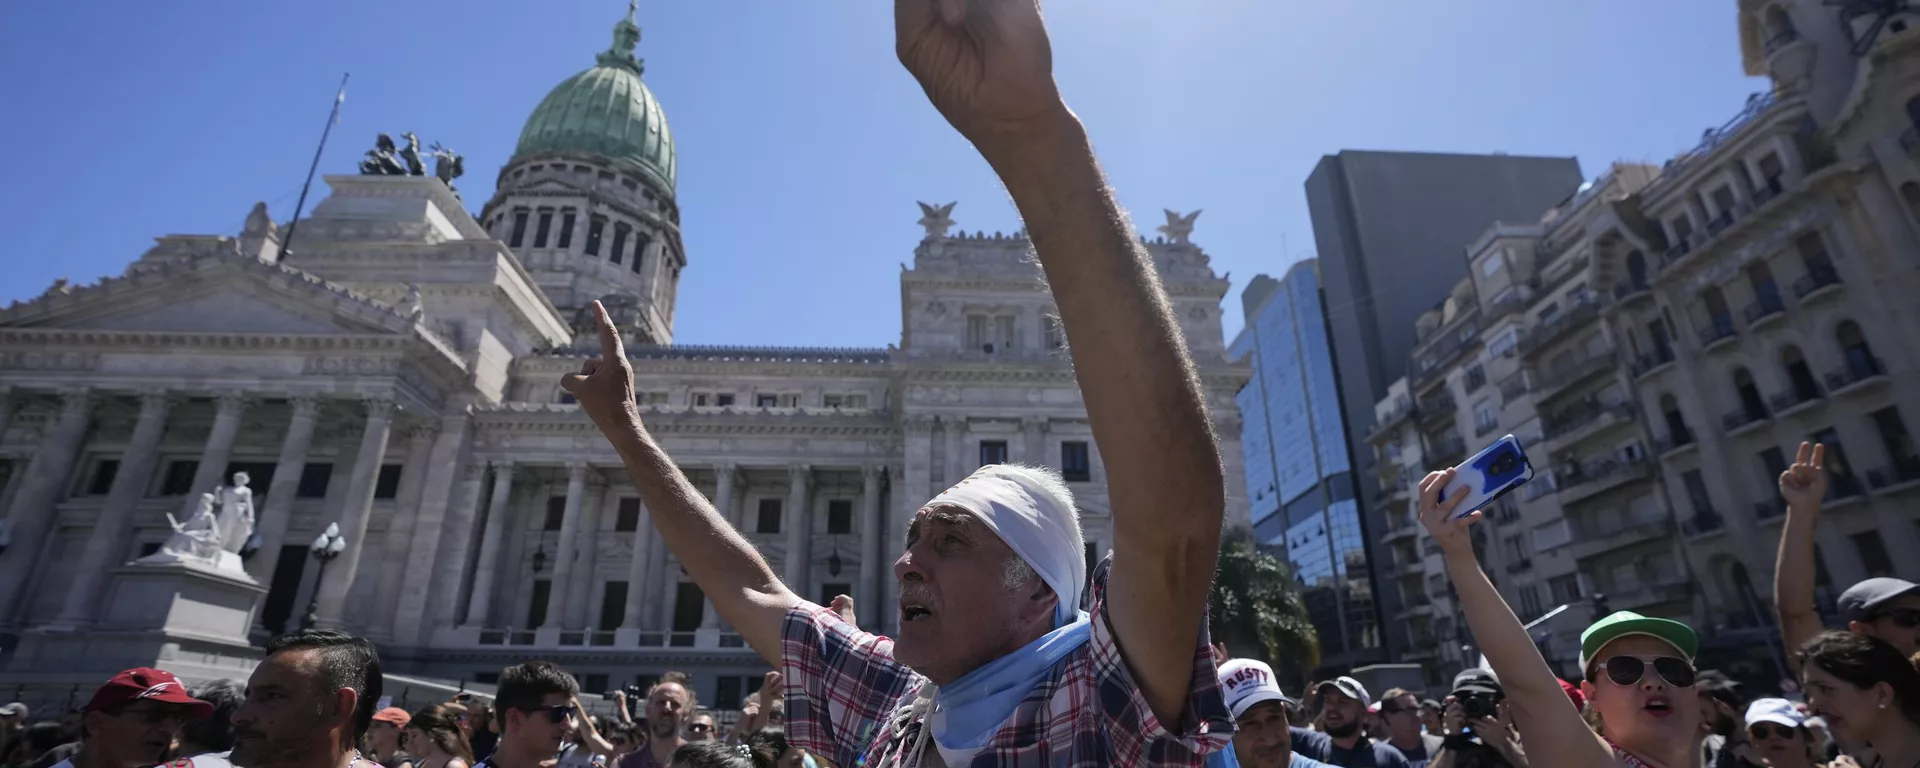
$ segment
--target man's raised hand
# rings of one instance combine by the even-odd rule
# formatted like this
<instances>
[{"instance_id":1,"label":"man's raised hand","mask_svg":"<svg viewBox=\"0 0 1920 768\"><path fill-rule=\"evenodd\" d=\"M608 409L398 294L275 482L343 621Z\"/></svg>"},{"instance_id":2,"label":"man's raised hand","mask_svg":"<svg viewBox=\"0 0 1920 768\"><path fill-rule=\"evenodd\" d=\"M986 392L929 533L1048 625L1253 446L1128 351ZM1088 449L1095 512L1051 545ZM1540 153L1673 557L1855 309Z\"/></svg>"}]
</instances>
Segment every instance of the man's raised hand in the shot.
<instances>
[{"instance_id":1,"label":"man's raised hand","mask_svg":"<svg viewBox=\"0 0 1920 768\"><path fill-rule=\"evenodd\" d=\"M1780 475L1778 483L1782 498L1797 511L1816 512L1828 489L1829 480L1824 465L1825 454L1824 445L1802 442L1798 450L1794 464Z\"/></svg>"},{"instance_id":2,"label":"man's raised hand","mask_svg":"<svg viewBox=\"0 0 1920 768\"><path fill-rule=\"evenodd\" d=\"M932 103L960 133L979 147L1031 131L1065 110L1053 77L1051 48L1037 0L895 0L896 54L922 86Z\"/></svg>"},{"instance_id":3,"label":"man's raised hand","mask_svg":"<svg viewBox=\"0 0 1920 768\"><path fill-rule=\"evenodd\" d=\"M600 302L596 301L591 306L601 346L601 356L584 361L579 372L565 375L560 383L563 389L574 396L585 412L610 438L639 424L631 365L626 357L622 341L607 312Z\"/></svg>"}]
</instances>

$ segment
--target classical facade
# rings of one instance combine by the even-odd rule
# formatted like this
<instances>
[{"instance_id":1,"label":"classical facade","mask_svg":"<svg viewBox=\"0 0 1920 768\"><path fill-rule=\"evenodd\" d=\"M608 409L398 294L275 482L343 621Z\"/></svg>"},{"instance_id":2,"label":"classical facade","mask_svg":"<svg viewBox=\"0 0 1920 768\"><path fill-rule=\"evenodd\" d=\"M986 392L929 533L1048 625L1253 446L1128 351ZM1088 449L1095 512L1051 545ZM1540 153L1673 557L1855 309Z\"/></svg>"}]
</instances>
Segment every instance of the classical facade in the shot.
<instances>
[{"instance_id":1,"label":"classical facade","mask_svg":"<svg viewBox=\"0 0 1920 768\"><path fill-rule=\"evenodd\" d=\"M1523 618L1571 603L1573 617L1542 625L1550 658L1563 664L1575 657L1574 634L1593 608L1626 609L1687 618L1704 631L1704 662L1769 687L1784 674L1770 639L1770 586L1783 511L1774 483L1803 439L1827 443L1832 487L1817 533L1823 608L1844 586L1873 575L1919 579L1920 521L1920 461L1911 428L1920 400L1920 204L1920 14L1864 4L1842 7L1810 0L1741 0L1739 30L1748 71L1774 82L1724 125L1707 131L1699 146L1657 168L1621 165L1533 223L1495 226L1464 253L1473 269L1447 305L1422 322L1407 399L1381 402L1375 444L1380 455L1398 454L1407 472L1380 478L1391 491L1508 430L1527 443L1538 475L1515 503L1495 508L1482 561ZM1448 423L1424 435L1426 453L1410 464L1395 427L1407 419ZM1445 591L1436 559L1397 561L1407 588L1426 578L1430 597Z\"/></svg>"},{"instance_id":2,"label":"classical facade","mask_svg":"<svg viewBox=\"0 0 1920 768\"><path fill-rule=\"evenodd\" d=\"M1060 468L1079 498L1090 560L1112 543L1104 474L1046 291L1024 235L953 232L952 206L926 206L926 234L901 274L902 335L896 345L867 349L672 346L677 279L690 263L680 237L673 140L632 52L640 31L626 20L594 67L562 83L539 105L477 218L435 177L327 176L332 194L298 224L295 244L259 205L239 236L164 236L121 275L82 287L59 283L38 298L0 310L0 448L7 458L0 557L0 631L8 641L106 654L127 623L103 610L108 572L160 545L188 497L243 469L251 475L260 526L246 569L268 592L255 614L254 642L298 622L313 600L318 622L375 638L391 671L487 684L503 665L538 657L564 663L596 692L679 668L693 672L703 702L732 707L764 670L666 550L612 450L557 383L596 350L584 310L595 298L607 302L630 346L643 416L684 470L804 597L854 594L863 626L892 629L893 566L910 513L938 491L986 462L1031 462ZM1235 396L1248 374L1227 360L1219 317L1227 284L1189 238L1190 218L1148 243L1207 387L1233 489L1243 488ZM28 699L66 698L72 684L98 679L57 665L11 664L0 676ZM305 543L337 523L348 545L321 575ZM1233 493L1229 524L1247 525L1246 500ZM182 646L180 656L226 651Z\"/></svg>"}]
</instances>

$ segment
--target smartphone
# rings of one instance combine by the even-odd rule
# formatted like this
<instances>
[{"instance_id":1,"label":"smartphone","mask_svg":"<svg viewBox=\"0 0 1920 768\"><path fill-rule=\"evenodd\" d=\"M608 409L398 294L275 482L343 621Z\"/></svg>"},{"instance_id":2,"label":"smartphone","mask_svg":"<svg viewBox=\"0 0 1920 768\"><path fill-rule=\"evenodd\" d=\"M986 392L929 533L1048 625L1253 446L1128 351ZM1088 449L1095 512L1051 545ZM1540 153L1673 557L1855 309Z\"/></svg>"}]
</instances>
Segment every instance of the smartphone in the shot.
<instances>
[{"instance_id":1,"label":"smartphone","mask_svg":"<svg viewBox=\"0 0 1920 768\"><path fill-rule=\"evenodd\" d=\"M1455 519L1484 508L1500 497L1523 485L1534 477L1534 471L1519 441L1509 433L1453 469L1456 473L1452 481L1442 490L1439 499L1444 502L1462 493L1468 494L1452 514Z\"/></svg>"}]
</instances>

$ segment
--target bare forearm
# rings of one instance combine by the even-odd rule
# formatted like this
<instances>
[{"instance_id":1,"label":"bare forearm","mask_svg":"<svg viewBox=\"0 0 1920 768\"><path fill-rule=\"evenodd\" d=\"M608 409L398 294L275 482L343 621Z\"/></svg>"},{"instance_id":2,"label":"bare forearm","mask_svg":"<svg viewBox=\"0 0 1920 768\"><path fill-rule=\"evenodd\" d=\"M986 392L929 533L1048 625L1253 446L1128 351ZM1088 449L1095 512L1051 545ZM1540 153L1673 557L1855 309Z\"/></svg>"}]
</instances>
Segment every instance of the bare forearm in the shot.
<instances>
[{"instance_id":1,"label":"bare forearm","mask_svg":"<svg viewBox=\"0 0 1920 768\"><path fill-rule=\"evenodd\" d=\"M780 622L785 610L798 601L761 556L704 498L642 426L636 424L612 440L645 504L660 535L715 608L766 661L778 665L780 657Z\"/></svg>"},{"instance_id":2,"label":"bare forearm","mask_svg":"<svg viewBox=\"0 0 1920 768\"><path fill-rule=\"evenodd\" d=\"M1177 515L1183 525L1171 528L1215 539L1224 508L1224 473L1199 383L1180 332L1152 264L1112 195L1080 122L1062 106L1058 115L1023 141L982 148L1017 205L1055 298L1095 437L1107 468L1116 525L1141 524L1164 536L1170 529L1160 524Z\"/></svg>"},{"instance_id":3,"label":"bare forearm","mask_svg":"<svg viewBox=\"0 0 1920 768\"><path fill-rule=\"evenodd\" d=\"M1822 630L1814 602L1815 546L1815 525L1818 509L1797 509L1790 506L1783 524L1774 577L1774 599L1781 623L1781 630L1789 662L1797 666L1793 651Z\"/></svg>"},{"instance_id":4,"label":"bare forearm","mask_svg":"<svg viewBox=\"0 0 1920 768\"><path fill-rule=\"evenodd\" d=\"M1550 765L1604 765L1612 756L1601 747L1577 712L1569 705L1565 694L1526 630L1480 567L1471 549L1445 551L1445 563L1474 638L1498 675L1526 743L1540 742L1551 748L1542 753Z\"/></svg>"}]
</instances>

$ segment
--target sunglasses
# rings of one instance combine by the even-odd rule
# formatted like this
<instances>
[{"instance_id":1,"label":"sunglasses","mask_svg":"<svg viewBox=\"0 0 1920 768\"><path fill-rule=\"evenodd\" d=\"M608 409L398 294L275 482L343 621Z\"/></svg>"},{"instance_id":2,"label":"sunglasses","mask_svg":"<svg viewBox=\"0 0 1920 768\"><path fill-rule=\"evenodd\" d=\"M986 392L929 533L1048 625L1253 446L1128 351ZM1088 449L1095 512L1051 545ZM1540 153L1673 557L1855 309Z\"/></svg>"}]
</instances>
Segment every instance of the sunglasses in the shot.
<instances>
[{"instance_id":1,"label":"sunglasses","mask_svg":"<svg viewBox=\"0 0 1920 768\"><path fill-rule=\"evenodd\" d=\"M695 723L687 726L687 731L694 733L704 733L710 731L712 727L709 725L702 723Z\"/></svg>"},{"instance_id":2,"label":"sunglasses","mask_svg":"<svg viewBox=\"0 0 1920 768\"><path fill-rule=\"evenodd\" d=\"M1603 665L1607 678L1618 686L1630 686L1638 684L1645 676L1649 661L1640 657L1623 655L1609 658ZM1694 685L1697 671L1689 661L1675 657L1656 657L1650 662L1654 672L1669 685L1676 688L1688 688Z\"/></svg>"},{"instance_id":3,"label":"sunglasses","mask_svg":"<svg viewBox=\"0 0 1920 768\"><path fill-rule=\"evenodd\" d=\"M1766 722L1760 722L1749 726L1748 731L1751 738L1757 740L1772 738L1789 739L1795 738L1797 734L1797 729L1782 724Z\"/></svg>"},{"instance_id":4,"label":"sunglasses","mask_svg":"<svg viewBox=\"0 0 1920 768\"><path fill-rule=\"evenodd\" d=\"M564 724L570 719L576 718L579 710L571 704L535 707L531 711L541 711L545 712L550 722L557 724Z\"/></svg>"},{"instance_id":5,"label":"sunglasses","mask_svg":"<svg viewBox=\"0 0 1920 768\"><path fill-rule=\"evenodd\" d=\"M1876 612L1867 618L1867 622L1874 622L1884 618L1892 620L1896 626L1909 629L1920 627L1920 610L1912 609L1888 609Z\"/></svg>"}]
</instances>

